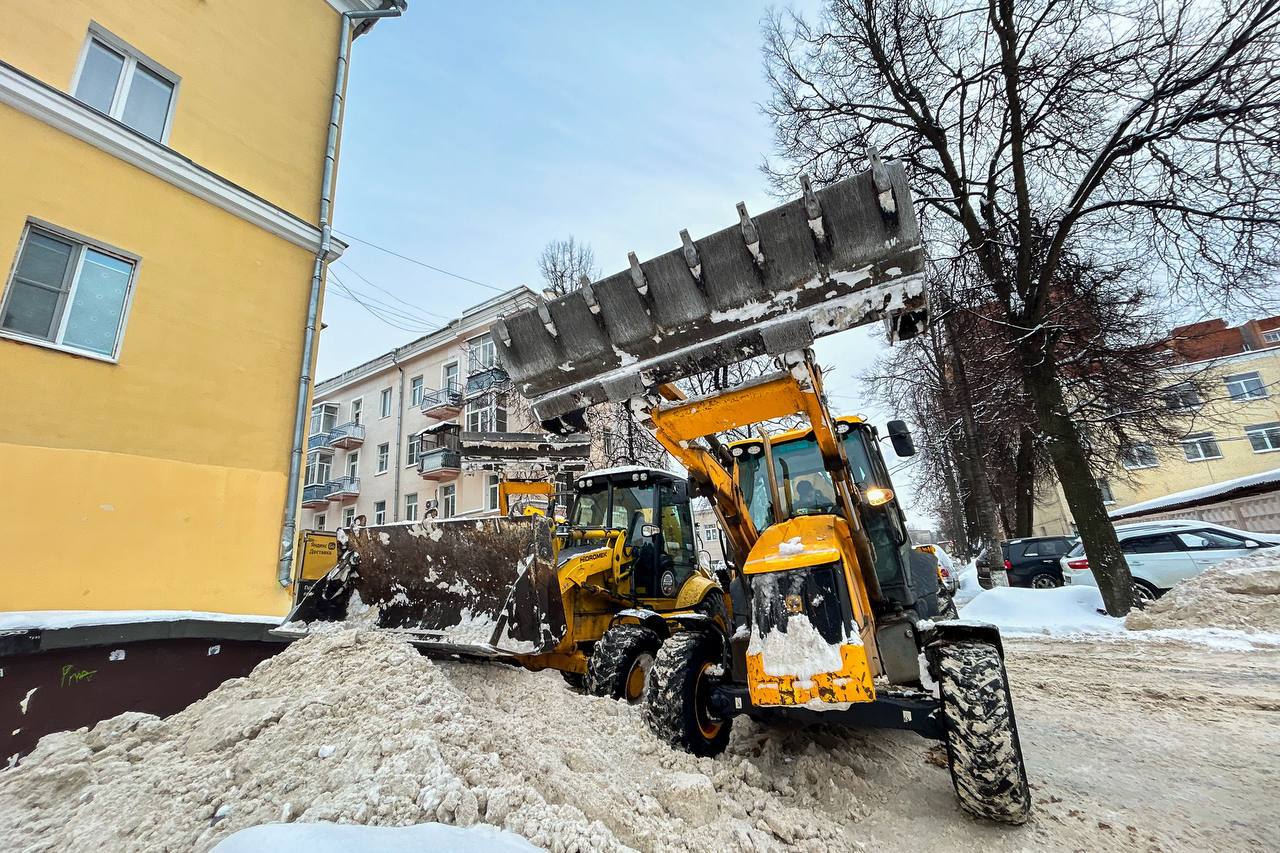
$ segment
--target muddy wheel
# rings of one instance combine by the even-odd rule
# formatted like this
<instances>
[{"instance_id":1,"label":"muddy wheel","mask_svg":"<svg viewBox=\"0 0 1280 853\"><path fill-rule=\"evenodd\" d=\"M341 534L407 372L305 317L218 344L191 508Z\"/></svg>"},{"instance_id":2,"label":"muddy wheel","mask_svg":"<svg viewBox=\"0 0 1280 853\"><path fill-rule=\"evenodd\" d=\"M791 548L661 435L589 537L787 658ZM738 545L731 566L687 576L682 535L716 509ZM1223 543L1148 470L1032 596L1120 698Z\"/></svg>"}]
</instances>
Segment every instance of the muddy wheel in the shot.
<instances>
[{"instance_id":1,"label":"muddy wheel","mask_svg":"<svg viewBox=\"0 0 1280 853\"><path fill-rule=\"evenodd\" d=\"M589 658L586 679L586 689L589 694L627 700L631 703L639 702L643 698L645 685L661 643L660 637L651 630L639 625L625 624L612 626L595 645Z\"/></svg>"},{"instance_id":2,"label":"muddy wheel","mask_svg":"<svg viewBox=\"0 0 1280 853\"><path fill-rule=\"evenodd\" d=\"M694 610L699 613L719 622L720 628L728 633L732 630L724 595L718 588L713 590L695 606Z\"/></svg>"},{"instance_id":3,"label":"muddy wheel","mask_svg":"<svg viewBox=\"0 0 1280 853\"><path fill-rule=\"evenodd\" d=\"M993 644L972 641L943 645L937 653L941 698L945 720L950 773L961 807L976 816L1004 823L1021 824L1030 817L1031 799L1006 674L1000 652Z\"/></svg>"},{"instance_id":4,"label":"muddy wheel","mask_svg":"<svg viewBox=\"0 0 1280 853\"><path fill-rule=\"evenodd\" d=\"M583 691L585 688L585 682L586 676L580 673L570 672L561 670L560 673L566 684L572 689L576 691Z\"/></svg>"},{"instance_id":5,"label":"muddy wheel","mask_svg":"<svg viewBox=\"0 0 1280 853\"><path fill-rule=\"evenodd\" d=\"M940 609L939 618L943 620L954 620L959 618L959 614L953 597L949 595L945 595L940 594L939 598L943 603Z\"/></svg>"},{"instance_id":6,"label":"muddy wheel","mask_svg":"<svg viewBox=\"0 0 1280 853\"><path fill-rule=\"evenodd\" d=\"M710 698L714 683L718 681L721 661L719 642L715 636L704 632L689 631L675 635L664 644L658 655L649 679L644 715L651 729L657 736L671 745L699 756L716 756L728 745L732 719L715 719L710 713Z\"/></svg>"}]
</instances>

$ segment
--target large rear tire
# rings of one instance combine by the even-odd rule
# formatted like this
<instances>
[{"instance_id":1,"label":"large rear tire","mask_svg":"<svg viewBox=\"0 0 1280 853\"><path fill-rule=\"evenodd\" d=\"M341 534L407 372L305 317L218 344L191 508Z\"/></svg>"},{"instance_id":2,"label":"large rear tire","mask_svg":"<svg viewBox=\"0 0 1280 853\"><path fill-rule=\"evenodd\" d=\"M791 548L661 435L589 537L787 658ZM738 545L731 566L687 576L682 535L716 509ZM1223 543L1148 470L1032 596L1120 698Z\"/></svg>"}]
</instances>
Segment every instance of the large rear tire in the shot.
<instances>
[{"instance_id":1,"label":"large rear tire","mask_svg":"<svg viewBox=\"0 0 1280 853\"><path fill-rule=\"evenodd\" d=\"M1004 823L1021 824L1029 818L1032 804L1006 673L1000 651L992 644L975 641L965 641L941 646L937 654L941 698L946 728L950 773L961 807L975 816Z\"/></svg>"},{"instance_id":2,"label":"large rear tire","mask_svg":"<svg viewBox=\"0 0 1280 853\"><path fill-rule=\"evenodd\" d=\"M586 679L586 691L592 695L623 699L634 704L644 699L644 689L662 641L655 632L641 625L623 624L610 627L595 645L589 658Z\"/></svg>"},{"instance_id":3,"label":"large rear tire","mask_svg":"<svg viewBox=\"0 0 1280 853\"><path fill-rule=\"evenodd\" d=\"M654 734L669 744L698 756L711 757L723 752L729 741L732 719L715 719L710 712L710 695L718 676L721 659L719 639L710 633L687 631L675 635L663 645L650 674L645 703L644 716Z\"/></svg>"}]
</instances>

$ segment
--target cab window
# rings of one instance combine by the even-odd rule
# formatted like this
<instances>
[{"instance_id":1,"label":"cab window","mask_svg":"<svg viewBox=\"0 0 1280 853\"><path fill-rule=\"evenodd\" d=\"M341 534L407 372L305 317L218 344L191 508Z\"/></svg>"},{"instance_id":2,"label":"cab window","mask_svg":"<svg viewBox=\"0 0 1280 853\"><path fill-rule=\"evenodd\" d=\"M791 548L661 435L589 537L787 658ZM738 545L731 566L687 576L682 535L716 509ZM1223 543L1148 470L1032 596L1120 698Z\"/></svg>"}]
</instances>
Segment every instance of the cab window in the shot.
<instances>
[{"instance_id":1,"label":"cab window","mask_svg":"<svg viewBox=\"0 0 1280 853\"><path fill-rule=\"evenodd\" d=\"M671 484L663 484L659 490L661 520L660 527L662 532L664 552L673 562L677 568L678 578L681 582L695 564L695 547L692 520L687 498ZM681 568L685 570L682 575Z\"/></svg>"}]
</instances>

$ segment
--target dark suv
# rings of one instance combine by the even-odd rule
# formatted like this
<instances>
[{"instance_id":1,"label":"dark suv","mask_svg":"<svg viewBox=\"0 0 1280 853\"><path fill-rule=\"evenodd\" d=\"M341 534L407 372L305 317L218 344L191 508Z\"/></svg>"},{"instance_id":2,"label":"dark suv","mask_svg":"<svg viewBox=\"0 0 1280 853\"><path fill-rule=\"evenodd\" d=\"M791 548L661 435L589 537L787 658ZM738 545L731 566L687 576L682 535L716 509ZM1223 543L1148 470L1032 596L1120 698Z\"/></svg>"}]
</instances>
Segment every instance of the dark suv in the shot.
<instances>
[{"instance_id":1,"label":"dark suv","mask_svg":"<svg viewBox=\"0 0 1280 853\"><path fill-rule=\"evenodd\" d=\"M1060 536L1023 538L1001 542L1002 566L992 566L984 559L979 559L977 566L980 587L992 588L991 571L1006 570L1009 586L1036 588L1051 588L1061 586L1063 582L1060 558L1070 550L1076 541L1076 537Z\"/></svg>"}]
</instances>

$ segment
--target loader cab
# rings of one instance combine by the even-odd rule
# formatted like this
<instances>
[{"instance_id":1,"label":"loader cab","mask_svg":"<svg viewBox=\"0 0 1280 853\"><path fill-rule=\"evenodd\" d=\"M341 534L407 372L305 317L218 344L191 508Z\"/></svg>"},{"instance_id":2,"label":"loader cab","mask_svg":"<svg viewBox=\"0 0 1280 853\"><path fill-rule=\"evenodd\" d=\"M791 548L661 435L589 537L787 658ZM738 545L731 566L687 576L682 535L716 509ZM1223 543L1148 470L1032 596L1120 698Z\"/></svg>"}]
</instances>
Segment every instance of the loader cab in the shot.
<instances>
[{"instance_id":1,"label":"loader cab","mask_svg":"<svg viewBox=\"0 0 1280 853\"><path fill-rule=\"evenodd\" d=\"M687 481L664 471L637 467L627 467L584 473L578 477L574 505L569 517L569 528L588 533L599 531L602 539L621 534L629 558L621 573L630 577L635 598L675 598L687 579L698 570L698 561L689 501Z\"/></svg>"},{"instance_id":2,"label":"loader cab","mask_svg":"<svg viewBox=\"0 0 1280 853\"><path fill-rule=\"evenodd\" d=\"M918 597L937 593L930 585L920 589L911 566L911 547L902 510L892 491L892 482L879 447L879 437L876 428L857 417L845 416L835 419L835 427L846 452L852 478L865 496L860 519L871 544L875 569L884 597L905 607L914 606ZM826 471L811 427L770 435L770 450L785 518L816 514L838 514L840 509L831 475ZM764 530L772 523L773 513L761 439L734 442L728 446L735 463L735 474L756 529Z\"/></svg>"}]
</instances>

